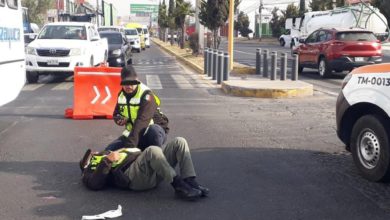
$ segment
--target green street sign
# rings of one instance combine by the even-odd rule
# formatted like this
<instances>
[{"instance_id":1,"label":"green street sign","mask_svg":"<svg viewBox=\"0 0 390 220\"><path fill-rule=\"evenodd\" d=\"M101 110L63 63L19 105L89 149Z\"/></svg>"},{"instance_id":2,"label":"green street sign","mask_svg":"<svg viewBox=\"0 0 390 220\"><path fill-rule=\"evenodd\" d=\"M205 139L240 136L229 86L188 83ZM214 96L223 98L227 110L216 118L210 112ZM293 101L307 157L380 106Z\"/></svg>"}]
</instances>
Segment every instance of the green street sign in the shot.
<instances>
[{"instance_id":1,"label":"green street sign","mask_svg":"<svg viewBox=\"0 0 390 220\"><path fill-rule=\"evenodd\" d=\"M130 12L131 14L142 13L158 13L158 5L142 4L130 4Z\"/></svg>"}]
</instances>

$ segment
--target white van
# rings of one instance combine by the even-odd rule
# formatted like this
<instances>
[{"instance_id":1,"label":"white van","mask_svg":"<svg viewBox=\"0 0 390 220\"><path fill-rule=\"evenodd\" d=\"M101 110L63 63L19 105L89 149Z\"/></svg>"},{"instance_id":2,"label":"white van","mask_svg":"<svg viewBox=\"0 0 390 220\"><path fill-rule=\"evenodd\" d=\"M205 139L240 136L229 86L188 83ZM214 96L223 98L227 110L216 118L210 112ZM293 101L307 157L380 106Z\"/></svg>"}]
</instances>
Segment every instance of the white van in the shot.
<instances>
[{"instance_id":1,"label":"white van","mask_svg":"<svg viewBox=\"0 0 390 220\"><path fill-rule=\"evenodd\" d=\"M144 34L145 42L145 46L148 48L150 48L150 34L147 26L145 25L142 26L142 27Z\"/></svg>"},{"instance_id":2,"label":"white van","mask_svg":"<svg viewBox=\"0 0 390 220\"><path fill-rule=\"evenodd\" d=\"M142 52L141 51L141 41L140 37L136 28L125 28L125 34L126 38L130 43L132 47L132 50L137 50L138 53Z\"/></svg>"},{"instance_id":3,"label":"white van","mask_svg":"<svg viewBox=\"0 0 390 220\"><path fill-rule=\"evenodd\" d=\"M13 100L18 96L26 81L25 62L25 55L23 31L22 11L21 2L20 0L14 1L0 1L0 106L1 106Z\"/></svg>"},{"instance_id":4,"label":"white van","mask_svg":"<svg viewBox=\"0 0 390 220\"><path fill-rule=\"evenodd\" d=\"M337 136L346 144L347 148L352 154L354 162L363 177L372 181L380 181L385 182L390 180L390 63L365 66L355 69L345 78L342 85L342 89L337 100L336 109Z\"/></svg>"}]
</instances>

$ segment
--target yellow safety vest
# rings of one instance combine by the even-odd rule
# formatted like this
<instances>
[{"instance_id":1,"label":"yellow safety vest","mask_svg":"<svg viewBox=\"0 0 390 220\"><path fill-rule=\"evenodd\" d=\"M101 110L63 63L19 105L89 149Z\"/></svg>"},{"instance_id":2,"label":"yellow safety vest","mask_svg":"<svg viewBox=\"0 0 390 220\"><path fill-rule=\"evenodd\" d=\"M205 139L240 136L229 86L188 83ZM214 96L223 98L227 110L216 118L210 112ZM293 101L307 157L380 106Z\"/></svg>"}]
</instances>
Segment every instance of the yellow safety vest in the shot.
<instances>
[{"instance_id":1,"label":"yellow safety vest","mask_svg":"<svg viewBox=\"0 0 390 220\"><path fill-rule=\"evenodd\" d=\"M137 87L137 91L135 95L130 99L128 103L127 102L126 97L123 91L119 94L117 102L119 106L119 111L122 116L130 119L126 125L126 129L122 134L126 137L128 137L132 129L134 123L138 115L138 111L140 107L141 99L141 98L145 92L150 91L152 90L142 83L140 83ZM152 93L155 99L157 106L160 106L160 99L153 93ZM153 119L152 118L148 125L154 124Z\"/></svg>"}]
</instances>

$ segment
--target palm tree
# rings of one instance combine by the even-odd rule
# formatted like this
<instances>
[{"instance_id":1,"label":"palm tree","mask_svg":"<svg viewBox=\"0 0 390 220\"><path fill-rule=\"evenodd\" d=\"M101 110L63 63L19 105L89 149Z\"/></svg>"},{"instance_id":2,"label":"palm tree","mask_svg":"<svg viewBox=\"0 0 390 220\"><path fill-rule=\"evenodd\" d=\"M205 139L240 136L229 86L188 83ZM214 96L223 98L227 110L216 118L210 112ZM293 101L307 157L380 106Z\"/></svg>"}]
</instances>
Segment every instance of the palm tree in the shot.
<instances>
[{"instance_id":1,"label":"palm tree","mask_svg":"<svg viewBox=\"0 0 390 220\"><path fill-rule=\"evenodd\" d=\"M175 22L178 27L180 27L181 31L180 46L182 50L184 47L184 43L185 25L185 20L187 15L193 15L194 12L193 11L191 7L192 7L190 2L186 2L183 0L176 0L175 17Z\"/></svg>"}]
</instances>

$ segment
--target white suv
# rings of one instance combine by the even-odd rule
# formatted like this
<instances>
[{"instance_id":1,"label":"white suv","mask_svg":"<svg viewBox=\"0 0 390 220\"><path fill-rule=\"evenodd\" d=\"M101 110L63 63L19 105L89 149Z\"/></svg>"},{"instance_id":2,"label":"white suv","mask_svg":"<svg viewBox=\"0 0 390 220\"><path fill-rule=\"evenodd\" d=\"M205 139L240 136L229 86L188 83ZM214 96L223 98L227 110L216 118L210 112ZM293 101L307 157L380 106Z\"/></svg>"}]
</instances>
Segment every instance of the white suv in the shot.
<instances>
[{"instance_id":1,"label":"white suv","mask_svg":"<svg viewBox=\"0 0 390 220\"><path fill-rule=\"evenodd\" d=\"M385 182L390 180L390 88L390 63L365 66L354 70L344 79L342 90L339 95L336 106L336 113L337 131L338 137L347 145L347 150L351 151L355 164L363 176L368 180Z\"/></svg>"}]
</instances>

